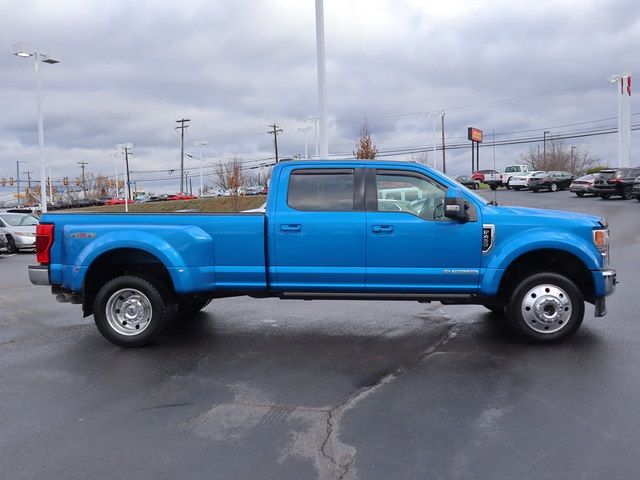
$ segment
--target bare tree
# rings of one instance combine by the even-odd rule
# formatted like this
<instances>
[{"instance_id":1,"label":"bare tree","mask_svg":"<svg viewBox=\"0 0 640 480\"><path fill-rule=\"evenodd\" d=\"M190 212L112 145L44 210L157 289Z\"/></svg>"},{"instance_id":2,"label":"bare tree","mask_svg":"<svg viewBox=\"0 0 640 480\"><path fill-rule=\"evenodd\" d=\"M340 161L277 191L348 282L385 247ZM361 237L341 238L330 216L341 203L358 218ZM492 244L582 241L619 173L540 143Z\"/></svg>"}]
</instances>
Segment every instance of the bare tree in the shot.
<instances>
[{"instance_id":1,"label":"bare tree","mask_svg":"<svg viewBox=\"0 0 640 480\"><path fill-rule=\"evenodd\" d=\"M354 157L358 159L373 159L377 156L378 150L371 138L366 117L360 130L360 134L356 141L356 148L357 150L353 152Z\"/></svg>"},{"instance_id":2,"label":"bare tree","mask_svg":"<svg viewBox=\"0 0 640 480\"><path fill-rule=\"evenodd\" d=\"M520 154L522 160L537 170L548 171L566 171L575 174L579 174L585 172L588 168L597 164L599 159L591 154L589 147L569 147L563 141L551 139L547 141L546 148L546 154L540 152L538 146L531 146L528 151Z\"/></svg>"},{"instance_id":3,"label":"bare tree","mask_svg":"<svg viewBox=\"0 0 640 480\"><path fill-rule=\"evenodd\" d=\"M434 161L433 163L430 159L427 151L423 151L425 152L413 153L409 156L409 161L422 164L432 168L435 168Z\"/></svg>"}]
</instances>

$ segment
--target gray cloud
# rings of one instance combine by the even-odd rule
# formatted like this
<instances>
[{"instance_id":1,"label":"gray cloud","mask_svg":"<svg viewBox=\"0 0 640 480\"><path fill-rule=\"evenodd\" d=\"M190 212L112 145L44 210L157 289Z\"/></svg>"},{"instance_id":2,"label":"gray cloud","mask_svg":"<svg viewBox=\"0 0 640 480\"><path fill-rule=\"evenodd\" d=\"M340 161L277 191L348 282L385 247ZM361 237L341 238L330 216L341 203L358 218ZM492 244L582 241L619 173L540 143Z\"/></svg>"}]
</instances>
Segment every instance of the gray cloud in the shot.
<instances>
[{"instance_id":1,"label":"gray cloud","mask_svg":"<svg viewBox=\"0 0 640 480\"><path fill-rule=\"evenodd\" d=\"M314 1L240 1L230 2L12 1L5 7L0 38L5 54L0 56L0 109L0 177L14 175L15 160L32 160L37 170L35 119L35 85L32 62L9 55L12 43L23 40L61 55L60 65L43 65L47 154L56 176L77 175L76 161L87 159L93 171L113 172L113 144L133 141L139 170L177 167L178 143L174 120L183 115L192 119L187 138L191 152L194 139L208 139L205 155L212 158L237 154L249 159L272 156L272 137L266 133L266 124L276 122L285 130L280 139L283 154L303 153L304 137L296 130L316 108ZM550 127L616 115L615 96L605 77L620 71L637 71L640 17L633 1L589 2L529 1L456 2L325 0L329 113L331 117L330 151L350 153L365 114L375 140L382 149L432 145L431 123L423 115L390 117L400 114L447 108L447 139L461 143L470 124L498 133ZM577 140L608 161L616 158L615 135ZM499 147L495 153L498 166L515 161L526 146ZM467 150L450 151L450 170L461 173L469 168ZM492 101L529 96L533 98L488 105ZM492 160L488 148L481 158Z\"/></svg>"}]
</instances>

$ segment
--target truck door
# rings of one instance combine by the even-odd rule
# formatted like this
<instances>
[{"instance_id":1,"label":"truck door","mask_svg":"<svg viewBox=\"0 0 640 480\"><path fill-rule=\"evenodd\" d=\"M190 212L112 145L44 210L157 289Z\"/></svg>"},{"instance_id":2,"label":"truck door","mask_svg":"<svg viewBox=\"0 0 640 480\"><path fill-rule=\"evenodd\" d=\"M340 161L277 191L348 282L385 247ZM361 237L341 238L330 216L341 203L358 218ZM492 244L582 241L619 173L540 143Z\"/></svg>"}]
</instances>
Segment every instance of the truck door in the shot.
<instances>
[{"instance_id":1,"label":"truck door","mask_svg":"<svg viewBox=\"0 0 640 480\"><path fill-rule=\"evenodd\" d=\"M363 291L365 287L365 226L363 169L354 168L296 168L292 170L283 169L281 175L285 176L289 173L288 182L279 188L275 220L270 226L276 250L272 253L275 260L275 276L271 287L287 291Z\"/></svg>"},{"instance_id":2,"label":"truck door","mask_svg":"<svg viewBox=\"0 0 640 480\"><path fill-rule=\"evenodd\" d=\"M482 242L482 225L479 219L462 223L444 217L444 199L447 187L422 173L415 171L366 168L366 207L367 265L366 278L368 291L443 293L472 293L478 290L480 273ZM405 195L405 200L397 200L392 209L388 199L381 199L386 190L399 188L413 189L414 195Z\"/></svg>"}]
</instances>

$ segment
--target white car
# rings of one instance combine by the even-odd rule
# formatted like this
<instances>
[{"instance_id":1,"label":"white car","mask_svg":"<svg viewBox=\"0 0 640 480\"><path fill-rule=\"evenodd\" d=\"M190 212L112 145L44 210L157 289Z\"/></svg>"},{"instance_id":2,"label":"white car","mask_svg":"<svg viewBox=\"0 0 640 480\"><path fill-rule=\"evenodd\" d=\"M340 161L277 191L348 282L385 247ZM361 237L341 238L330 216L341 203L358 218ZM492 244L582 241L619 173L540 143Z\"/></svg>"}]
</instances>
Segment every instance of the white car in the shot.
<instances>
[{"instance_id":1,"label":"white car","mask_svg":"<svg viewBox=\"0 0 640 480\"><path fill-rule=\"evenodd\" d=\"M10 213L0 213L0 232L6 236L7 244L7 253L15 253L19 250L35 249L36 227L39 222L38 218L32 214Z\"/></svg>"},{"instance_id":2,"label":"white car","mask_svg":"<svg viewBox=\"0 0 640 480\"><path fill-rule=\"evenodd\" d=\"M511 176L508 185L515 190L519 190L528 188L528 180L533 177L540 177L546 174L548 172L540 171L535 171Z\"/></svg>"}]
</instances>

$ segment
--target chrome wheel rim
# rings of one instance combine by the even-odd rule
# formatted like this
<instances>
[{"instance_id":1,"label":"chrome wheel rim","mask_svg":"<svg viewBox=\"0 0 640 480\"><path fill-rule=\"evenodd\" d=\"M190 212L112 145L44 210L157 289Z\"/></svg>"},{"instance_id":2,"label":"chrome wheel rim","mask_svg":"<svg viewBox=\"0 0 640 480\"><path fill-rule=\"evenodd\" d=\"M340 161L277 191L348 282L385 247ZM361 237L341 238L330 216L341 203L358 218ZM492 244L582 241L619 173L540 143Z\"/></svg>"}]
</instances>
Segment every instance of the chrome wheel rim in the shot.
<instances>
[{"instance_id":1,"label":"chrome wheel rim","mask_svg":"<svg viewBox=\"0 0 640 480\"><path fill-rule=\"evenodd\" d=\"M531 288L525 295L522 301L521 310L523 318L528 327L537 332L544 334L549 334L557 332L566 326L572 314L572 303L567 293L562 288L549 284L543 284Z\"/></svg>"},{"instance_id":2,"label":"chrome wheel rim","mask_svg":"<svg viewBox=\"0 0 640 480\"><path fill-rule=\"evenodd\" d=\"M150 300L141 291L131 288L119 290L112 294L107 303L106 308L106 316L110 327L119 334L127 336L139 335L150 325L152 316L152 308Z\"/></svg>"}]
</instances>

